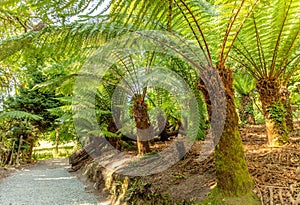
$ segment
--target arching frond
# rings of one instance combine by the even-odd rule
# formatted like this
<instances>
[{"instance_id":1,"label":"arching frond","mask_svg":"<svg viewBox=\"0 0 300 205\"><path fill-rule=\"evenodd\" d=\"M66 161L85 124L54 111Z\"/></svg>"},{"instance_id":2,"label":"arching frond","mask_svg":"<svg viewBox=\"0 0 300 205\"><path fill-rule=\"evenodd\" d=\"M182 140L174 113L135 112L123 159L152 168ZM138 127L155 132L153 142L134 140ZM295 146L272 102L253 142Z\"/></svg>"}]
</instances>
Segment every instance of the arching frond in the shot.
<instances>
[{"instance_id":1,"label":"arching frond","mask_svg":"<svg viewBox=\"0 0 300 205\"><path fill-rule=\"evenodd\" d=\"M43 118L41 116L37 115L22 111L6 111L8 112L4 112L0 113L0 121L3 120L7 119L11 120L16 119L21 119L38 120L42 120Z\"/></svg>"},{"instance_id":2,"label":"arching frond","mask_svg":"<svg viewBox=\"0 0 300 205\"><path fill-rule=\"evenodd\" d=\"M256 83L255 79L249 73L245 71L238 71L240 72L236 72L232 75L234 75L234 87L236 92L241 95L248 95L255 89Z\"/></svg>"},{"instance_id":3,"label":"arching frond","mask_svg":"<svg viewBox=\"0 0 300 205\"><path fill-rule=\"evenodd\" d=\"M277 78L282 77L286 80L290 78L290 74L293 73L299 64L300 52L299 48L300 44L300 19L297 17L299 13L300 5L299 1L282 1L277 0L266 3L260 3L259 5L251 16L246 22L244 27L234 47L235 53L232 57L234 59L245 67L257 78Z\"/></svg>"}]
</instances>

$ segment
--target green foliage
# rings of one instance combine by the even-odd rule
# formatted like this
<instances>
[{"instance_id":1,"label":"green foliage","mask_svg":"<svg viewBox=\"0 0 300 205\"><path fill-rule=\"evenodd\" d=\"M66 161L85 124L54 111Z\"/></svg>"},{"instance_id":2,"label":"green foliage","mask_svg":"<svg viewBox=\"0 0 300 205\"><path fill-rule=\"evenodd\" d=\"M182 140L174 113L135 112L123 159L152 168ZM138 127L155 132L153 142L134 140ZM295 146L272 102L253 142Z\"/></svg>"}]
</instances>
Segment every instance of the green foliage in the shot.
<instances>
[{"instance_id":1,"label":"green foliage","mask_svg":"<svg viewBox=\"0 0 300 205\"><path fill-rule=\"evenodd\" d=\"M5 150L0 156L0 164L3 165L10 164L14 164L18 162L16 161L18 148L19 148L20 140L22 137L22 143L20 148L21 152L20 154L21 156L19 159L24 162L31 160L30 157L30 149L31 145L35 142L35 137L38 133L38 129L30 122L28 118L23 119L21 120L9 118L4 119L6 120L1 120L0 127L0 144L1 150Z\"/></svg>"},{"instance_id":2,"label":"green foliage","mask_svg":"<svg viewBox=\"0 0 300 205\"><path fill-rule=\"evenodd\" d=\"M281 124L285 122L285 116L286 116L284 107L283 106L281 103L274 103L272 107L268 108L267 110L269 114L269 118L274 120L279 125L283 125Z\"/></svg>"},{"instance_id":3,"label":"green foliage","mask_svg":"<svg viewBox=\"0 0 300 205\"><path fill-rule=\"evenodd\" d=\"M286 133L287 133L286 122L286 112L284 107L281 103L277 103L275 102L272 106L267 109L269 117L269 119L272 119L275 123L275 130L276 128L279 132L279 133L283 135L284 139L286 139L287 138Z\"/></svg>"},{"instance_id":4,"label":"green foliage","mask_svg":"<svg viewBox=\"0 0 300 205\"><path fill-rule=\"evenodd\" d=\"M300 27L300 20L297 18L300 5L299 6L299 1L285 1L275 0L268 2L262 2L258 4L250 18L246 21L242 30L234 47L234 54L232 58L245 67L257 80L266 77L280 79L285 86L298 68L300 60L299 51L300 35L299 31Z\"/></svg>"},{"instance_id":5,"label":"green foliage","mask_svg":"<svg viewBox=\"0 0 300 205\"><path fill-rule=\"evenodd\" d=\"M236 91L238 95L242 96L243 95L247 95L251 94L254 90L256 85L256 81L250 74L250 73L244 70L242 70L238 69L233 75L234 77L234 85L235 91Z\"/></svg>"},{"instance_id":6,"label":"green foliage","mask_svg":"<svg viewBox=\"0 0 300 205\"><path fill-rule=\"evenodd\" d=\"M181 173L178 174L174 176L176 179L184 179L186 177Z\"/></svg>"},{"instance_id":7,"label":"green foliage","mask_svg":"<svg viewBox=\"0 0 300 205\"><path fill-rule=\"evenodd\" d=\"M48 148L40 148L34 149L33 154L33 159L36 160L42 160L54 158L67 158L73 153L76 151L73 146L59 146L58 153L55 153L55 149L54 147Z\"/></svg>"},{"instance_id":8,"label":"green foliage","mask_svg":"<svg viewBox=\"0 0 300 205\"><path fill-rule=\"evenodd\" d=\"M284 1L232 0L228 1L164 0L142 1L138 0L126 1L110 1L106 10L110 8L109 16L99 12L96 18L89 16L104 4L104 0L96 2L89 0L47 1L28 0L20 2L13 0L0 2L2 8L0 11L1 39L5 39L0 45L0 59L10 63L17 59L25 63L19 66L28 71L26 78L22 84L25 89L18 90L15 98L9 102L8 110L23 111L43 117L40 121L32 119L32 124L37 125L45 130L52 129L57 126L53 122L62 122L60 130L66 133L72 133L72 117L80 118L87 128L90 124L90 116L75 116L70 111L70 104L60 104L55 98L55 93L38 90L31 90L38 82L42 88L57 85L64 81L63 89L54 91L70 98L76 73L89 53L105 42L128 31L147 30L164 30L177 34L190 40L198 46L199 51L205 58L204 65L226 64L229 56L249 70L256 79L269 76L279 78L285 83L285 79L289 80L299 64L299 21L297 17L299 8L299 1ZM143 65L147 67L156 63L151 62L145 62L145 56L131 56L130 62L136 62L136 64L114 65L117 69L111 68L104 84L100 85L97 95L97 118L104 131L109 131L110 122L112 118L109 107L113 88L127 74L134 73L134 68ZM184 63L169 58L167 68L173 69L183 77L196 94L200 109L204 108L201 96L197 90L196 83L199 77ZM170 101L166 93L162 95L153 90L149 90L149 97L152 93L151 101L164 106L171 123L177 116L176 110L167 105ZM66 72L60 74L60 69L64 67L69 61L71 65ZM157 66L167 59L162 56L157 55L160 60L156 61ZM71 23L71 17L78 16L81 21ZM43 71L54 77L43 79ZM274 117L279 119L283 117L273 110ZM245 93L249 88L243 89L240 82L240 93ZM47 64L56 65L46 72ZM82 92L89 93L90 88L83 87ZM235 129L230 135L238 136ZM204 129L199 129L203 132L197 137L202 138ZM234 44L235 55L231 53ZM94 102L87 99L86 103Z\"/></svg>"},{"instance_id":9,"label":"green foliage","mask_svg":"<svg viewBox=\"0 0 300 205\"><path fill-rule=\"evenodd\" d=\"M42 120L43 118L41 116L32 114L27 112L21 111L7 111L9 112L4 112L0 113L0 122L4 120L19 120L26 119L38 121L38 120Z\"/></svg>"},{"instance_id":10,"label":"green foliage","mask_svg":"<svg viewBox=\"0 0 300 205\"><path fill-rule=\"evenodd\" d=\"M14 112L12 111L7 113L6 115L17 113L19 115L26 112L32 114L31 118L35 118L35 124L38 125L41 131L44 130L51 129L54 125L53 123L55 119L50 114L46 109L59 106L61 104L54 98L56 97L54 93L42 93L38 91L32 91L28 89L21 89L20 94L10 98L5 102L4 106L6 110L15 110L18 112ZM19 116L14 116L17 117Z\"/></svg>"}]
</instances>

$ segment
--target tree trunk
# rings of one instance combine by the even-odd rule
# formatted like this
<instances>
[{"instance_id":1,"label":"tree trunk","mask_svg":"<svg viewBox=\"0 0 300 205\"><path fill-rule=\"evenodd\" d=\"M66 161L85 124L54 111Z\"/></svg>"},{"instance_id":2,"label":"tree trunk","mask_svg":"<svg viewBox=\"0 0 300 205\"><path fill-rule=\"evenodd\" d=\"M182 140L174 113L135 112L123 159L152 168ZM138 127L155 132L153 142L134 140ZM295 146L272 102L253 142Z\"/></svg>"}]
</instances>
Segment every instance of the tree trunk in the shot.
<instances>
[{"instance_id":1,"label":"tree trunk","mask_svg":"<svg viewBox=\"0 0 300 205\"><path fill-rule=\"evenodd\" d=\"M248 168L244 154L244 151L238 125L238 117L235 106L234 101L234 97L233 80L232 71L221 64L217 67L224 85L226 97L226 118L223 132L219 142L215 148L215 157L217 180L217 186L221 192L228 196L241 196L247 194L252 193L253 182L249 173Z\"/></svg>"},{"instance_id":2,"label":"tree trunk","mask_svg":"<svg viewBox=\"0 0 300 205\"><path fill-rule=\"evenodd\" d=\"M287 130L290 132L294 130L293 120L293 116L292 109L290 101L290 93L286 86L282 86L280 89L280 92L281 102L283 105L286 112L286 122Z\"/></svg>"},{"instance_id":3,"label":"tree trunk","mask_svg":"<svg viewBox=\"0 0 300 205\"><path fill-rule=\"evenodd\" d=\"M10 158L9 163L9 165L12 165L13 163L13 158L15 145L15 141L13 141L13 145L12 146Z\"/></svg>"},{"instance_id":4,"label":"tree trunk","mask_svg":"<svg viewBox=\"0 0 300 205\"><path fill-rule=\"evenodd\" d=\"M30 143L29 155L28 159L31 164L32 161L32 157L34 145L34 140L31 140Z\"/></svg>"},{"instance_id":5,"label":"tree trunk","mask_svg":"<svg viewBox=\"0 0 300 205\"><path fill-rule=\"evenodd\" d=\"M205 101L207 111L209 120L209 122L211 122L212 108L212 104L210 98L209 93L205 85L204 81L200 78L199 79L197 85L198 88L203 95L203 97Z\"/></svg>"},{"instance_id":6,"label":"tree trunk","mask_svg":"<svg viewBox=\"0 0 300 205\"><path fill-rule=\"evenodd\" d=\"M121 151L122 146L122 142L120 138L118 137L106 137L106 138L111 145L118 150ZM112 118L108 126L108 131L114 133L116 133L118 130L116 125L113 120Z\"/></svg>"},{"instance_id":7,"label":"tree trunk","mask_svg":"<svg viewBox=\"0 0 300 205\"><path fill-rule=\"evenodd\" d=\"M241 99L241 109L239 111L240 120L244 123L247 124L251 124L251 125L255 124L254 110L253 106L253 102L252 98L248 95L243 95Z\"/></svg>"},{"instance_id":8,"label":"tree trunk","mask_svg":"<svg viewBox=\"0 0 300 205\"><path fill-rule=\"evenodd\" d=\"M151 133L150 133L148 127L149 129L150 125L148 121L147 105L144 101L143 97L142 97L139 96L134 99L134 103L132 111L134 116L137 130L137 139L138 151L139 155L143 155L149 152L150 152L149 139Z\"/></svg>"},{"instance_id":9,"label":"tree trunk","mask_svg":"<svg viewBox=\"0 0 300 205\"><path fill-rule=\"evenodd\" d=\"M21 147L23 142L23 135L21 135L19 140L18 151L17 152L16 163L17 165L21 164L19 162Z\"/></svg>"},{"instance_id":10,"label":"tree trunk","mask_svg":"<svg viewBox=\"0 0 300 205\"><path fill-rule=\"evenodd\" d=\"M266 126L266 132L268 140L268 144L271 146L277 146L283 144L288 141L286 122L285 115L285 110L281 102L280 97L280 86L278 82L274 79L267 78L265 79L260 79L257 84L257 87L260 97L264 114Z\"/></svg>"}]
</instances>

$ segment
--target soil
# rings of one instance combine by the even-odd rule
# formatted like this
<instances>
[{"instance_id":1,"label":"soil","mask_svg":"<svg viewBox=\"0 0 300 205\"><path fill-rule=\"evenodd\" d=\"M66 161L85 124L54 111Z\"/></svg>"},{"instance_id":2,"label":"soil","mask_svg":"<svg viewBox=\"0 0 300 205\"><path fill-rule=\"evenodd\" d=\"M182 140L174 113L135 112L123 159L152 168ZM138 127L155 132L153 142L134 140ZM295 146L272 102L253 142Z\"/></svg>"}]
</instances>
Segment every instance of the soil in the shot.
<instances>
[{"instance_id":1,"label":"soil","mask_svg":"<svg viewBox=\"0 0 300 205\"><path fill-rule=\"evenodd\" d=\"M290 135L289 142L283 146L279 147L268 147L266 137L264 133L264 126L259 125L243 128L241 131L243 138L243 142L250 172L255 182L255 187L254 191L261 200L263 204L300 204L300 121L295 121L295 130Z\"/></svg>"},{"instance_id":2,"label":"soil","mask_svg":"<svg viewBox=\"0 0 300 205\"><path fill-rule=\"evenodd\" d=\"M15 172L18 171L26 169L34 165L36 163L31 163L33 164L25 164L18 166L12 166L4 167L0 167L0 182L6 177Z\"/></svg>"},{"instance_id":3,"label":"soil","mask_svg":"<svg viewBox=\"0 0 300 205\"><path fill-rule=\"evenodd\" d=\"M261 201L261 203L266 205L281 204L300 204L300 121L295 121L295 130L290 135L290 141L283 146L277 147L269 147L267 144L267 138L265 134L265 125L258 125L246 126L240 129L246 157L248 163L249 171L255 183L254 192ZM170 190L171 197L177 201L188 201L188 199L197 199L200 201L204 199L212 187L216 186L216 178L213 154L204 161L199 161L199 152L202 142L196 142L186 156L174 166L166 171L146 178L144 180L151 183L154 187L159 187L161 191Z\"/></svg>"},{"instance_id":4,"label":"soil","mask_svg":"<svg viewBox=\"0 0 300 205\"><path fill-rule=\"evenodd\" d=\"M295 121L295 130L290 135L290 142L280 147L269 147L267 144L267 138L265 134L265 129L264 125L252 125L246 126L240 129L250 173L254 181L254 192L258 197L263 205L288 204L300 204L300 121ZM190 151L184 158L169 169L160 173L141 178L144 184L150 184L149 193L161 193L168 192L173 200L183 204L183 202L200 201L204 199L208 193L216 184L216 178L213 153L204 161L199 161L199 151L204 142L195 142ZM158 151L167 146L169 142L166 143L156 144L154 148Z\"/></svg>"}]
</instances>

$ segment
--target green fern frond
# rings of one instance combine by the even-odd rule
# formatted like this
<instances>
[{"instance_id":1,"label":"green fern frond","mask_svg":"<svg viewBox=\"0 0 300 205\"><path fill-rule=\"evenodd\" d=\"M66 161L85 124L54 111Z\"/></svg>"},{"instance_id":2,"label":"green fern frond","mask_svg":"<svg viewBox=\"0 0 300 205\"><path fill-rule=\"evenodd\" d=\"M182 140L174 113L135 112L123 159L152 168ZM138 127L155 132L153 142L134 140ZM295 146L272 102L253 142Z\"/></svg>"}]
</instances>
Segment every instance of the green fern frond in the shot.
<instances>
[{"instance_id":1,"label":"green fern frond","mask_svg":"<svg viewBox=\"0 0 300 205\"><path fill-rule=\"evenodd\" d=\"M299 1L284 1L277 0L267 3L260 3L254 11L250 18L245 23L244 28L238 38L239 38L234 47L235 52L232 56L232 58L244 66L257 78L269 77L270 78L284 78L288 81L292 74L297 68L299 64L300 28L300 20L297 16L299 12L300 6Z\"/></svg>"},{"instance_id":2,"label":"green fern frond","mask_svg":"<svg viewBox=\"0 0 300 205\"><path fill-rule=\"evenodd\" d=\"M25 119L32 120L42 120L43 118L41 116L37 115L22 111L7 111L9 112L4 112L0 113L0 121L7 119L12 120L16 119L19 120Z\"/></svg>"},{"instance_id":3,"label":"green fern frond","mask_svg":"<svg viewBox=\"0 0 300 205\"><path fill-rule=\"evenodd\" d=\"M247 72L245 71L241 71L233 74L234 76L234 87L236 92L241 95L248 95L255 89L256 83L255 79Z\"/></svg>"}]
</instances>

